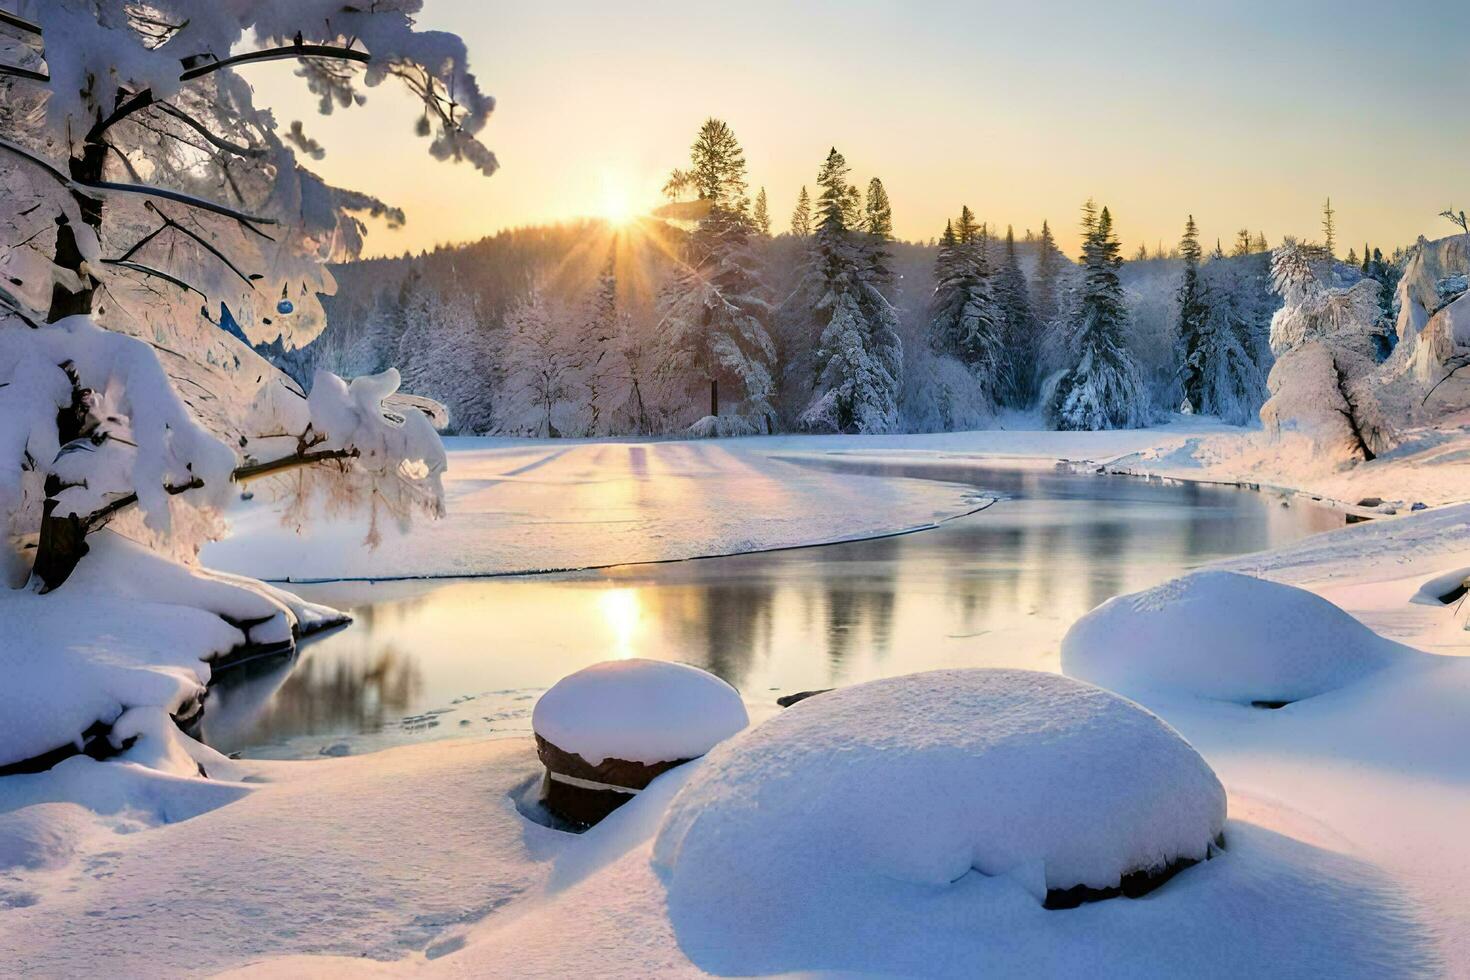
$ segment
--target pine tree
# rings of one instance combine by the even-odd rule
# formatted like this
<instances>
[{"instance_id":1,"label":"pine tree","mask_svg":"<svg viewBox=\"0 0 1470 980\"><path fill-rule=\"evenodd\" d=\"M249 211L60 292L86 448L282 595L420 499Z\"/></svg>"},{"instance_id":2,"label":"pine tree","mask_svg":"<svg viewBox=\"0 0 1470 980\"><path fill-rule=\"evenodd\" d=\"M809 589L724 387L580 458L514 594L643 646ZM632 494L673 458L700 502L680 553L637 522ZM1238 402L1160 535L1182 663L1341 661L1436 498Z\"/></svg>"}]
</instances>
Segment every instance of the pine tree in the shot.
<instances>
[{"instance_id":1,"label":"pine tree","mask_svg":"<svg viewBox=\"0 0 1470 980\"><path fill-rule=\"evenodd\" d=\"M771 222L768 209L768 200L765 188L761 186L755 200L753 214L753 222L755 230L763 237L769 237L771 233Z\"/></svg>"},{"instance_id":2,"label":"pine tree","mask_svg":"<svg viewBox=\"0 0 1470 980\"><path fill-rule=\"evenodd\" d=\"M1004 357L1000 400L1018 409L1029 404L1034 394L1036 361L1038 350L1037 324L1031 308L1028 284L1020 266L1013 229L1007 225L1002 261L996 277L996 296L1004 322Z\"/></svg>"},{"instance_id":3,"label":"pine tree","mask_svg":"<svg viewBox=\"0 0 1470 980\"><path fill-rule=\"evenodd\" d=\"M1335 258L1335 212L1332 207L1330 197L1325 200L1323 208L1323 218L1322 225L1324 236L1324 245L1328 258Z\"/></svg>"},{"instance_id":4,"label":"pine tree","mask_svg":"<svg viewBox=\"0 0 1470 980\"><path fill-rule=\"evenodd\" d=\"M1368 276L1370 269L1370 261L1371 257L1369 247L1367 242L1365 242L1364 249L1362 254L1361 271L1364 276Z\"/></svg>"},{"instance_id":5,"label":"pine tree","mask_svg":"<svg viewBox=\"0 0 1470 980\"><path fill-rule=\"evenodd\" d=\"M846 189L843 206L843 218L846 226L849 230L856 231L862 227L864 212L864 203L861 190L855 185L849 184Z\"/></svg>"},{"instance_id":6,"label":"pine tree","mask_svg":"<svg viewBox=\"0 0 1470 980\"><path fill-rule=\"evenodd\" d=\"M1269 244L1263 231L1259 231L1253 241L1252 253L1264 253L1270 250Z\"/></svg>"},{"instance_id":7,"label":"pine tree","mask_svg":"<svg viewBox=\"0 0 1470 980\"><path fill-rule=\"evenodd\" d=\"M874 176L869 182L861 228L864 235L864 256L869 278L888 297L893 281L889 244L892 239L892 211L889 198L880 179Z\"/></svg>"},{"instance_id":8,"label":"pine tree","mask_svg":"<svg viewBox=\"0 0 1470 980\"><path fill-rule=\"evenodd\" d=\"M812 395L800 417L801 426L817 431L880 432L893 430L898 421L897 401L902 371L902 351L896 311L864 273L860 246L854 229L847 222L853 198L847 182L848 167L844 158L833 148L819 173L818 221L802 281L788 305L794 316L815 319L819 334L814 366L815 381Z\"/></svg>"},{"instance_id":9,"label":"pine tree","mask_svg":"<svg viewBox=\"0 0 1470 980\"><path fill-rule=\"evenodd\" d=\"M811 205L807 188L804 184L800 190L796 206L791 219L791 234L797 238L806 239L812 236Z\"/></svg>"},{"instance_id":10,"label":"pine tree","mask_svg":"<svg viewBox=\"0 0 1470 980\"><path fill-rule=\"evenodd\" d=\"M1232 250L1231 255L1237 257L1251 254L1252 248L1250 232L1247 228L1241 228L1237 233L1237 238Z\"/></svg>"},{"instance_id":11,"label":"pine tree","mask_svg":"<svg viewBox=\"0 0 1470 980\"><path fill-rule=\"evenodd\" d=\"M1355 268L1359 266L1359 261L1355 250L1351 246L1349 252L1345 260L1346 264ZM1364 261L1364 265L1366 265L1366 258Z\"/></svg>"},{"instance_id":12,"label":"pine tree","mask_svg":"<svg viewBox=\"0 0 1470 980\"><path fill-rule=\"evenodd\" d=\"M1127 315L1117 271L1121 263L1110 212L1105 206L1099 213L1091 200L1082 209L1084 283L1079 301L1071 317L1071 366L1055 379L1047 403L1049 417L1056 429L1095 430L1142 425L1146 420L1146 398L1138 367L1127 349L1125 339Z\"/></svg>"},{"instance_id":13,"label":"pine tree","mask_svg":"<svg viewBox=\"0 0 1470 980\"><path fill-rule=\"evenodd\" d=\"M1040 234L1036 274L1031 293L1031 306L1038 323L1045 327L1056 320L1058 309L1058 297L1061 269L1066 259L1057 247L1048 222L1044 220Z\"/></svg>"},{"instance_id":14,"label":"pine tree","mask_svg":"<svg viewBox=\"0 0 1470 980\"><path fill-rule=\"evenodd\" d=\"M691 167L688 172L688 179L701 200L707 200L726 210L743 212L748 205L746 198L745 162L742 149L728 123L710 117L702 126L691 148Z\"/></svg>"},{"instance_id":15,"label":"pine tree","mask_svg":"<svg viewBox=\"0 0 1470 980\"><path fill-rule=\"evenodd\" d=\"M998 403L1002 394L1006 362L1004 314L996 302L988 259L988 241L969 206L963 206L957 225L948 223L936 266L936 287L930 307L930 340L936 350L954 357L967 367L989 399Z\"/></svg>"},{"instance_id":16,"label":"pine tree","mask_svg":"<svg viewBox=\"0 0 1470 980\"><path fill-rule=\"evenodd\" d=\"M1178 372L1184 402L1189 412L1199 411L1202 404L1202 388L1205 369L1209 307L1206 295L1199 276L1201 253L1198 238L1198 230L1193 217L1189 214L1179 249L1185 264L1177 294L1178 310L1176 338L1180 368Z\"/></svg>"},{"instance_id":17,"label":"pine tree","mask_svg":"<svg viewBox=\"0 0 1470 980\"><path fill-rule=\"evenodd\" d=\"M1274 302L1265 293L1265 266L1259 257L1208 264L1201 273L1202 291L1209 299L1199 351L1197 400L1192 403L1195 410L1233 424L1248 424L1256 417L1267 394L1263 372L1259 362Z\"/></svg>"},{"instance_id":18,"label":"pine tree","mask_svg":"<svg viewBox=\"0 0 1470 980\"><path fill-rule=\"evenodd\" d=\"M709 207L686 244L683 263L661 292L659 305L662 316L660 371L702 416L706 405L711 416L720 416L719 398L735 402L735 419L724 431L766 431L772 416L774 346L769 333L770 306L764 295L750 239L754 231L747 197L743 152L727 124L712 118L705 123L691 149L690 181Z\"/></svg>"}]
</instances>

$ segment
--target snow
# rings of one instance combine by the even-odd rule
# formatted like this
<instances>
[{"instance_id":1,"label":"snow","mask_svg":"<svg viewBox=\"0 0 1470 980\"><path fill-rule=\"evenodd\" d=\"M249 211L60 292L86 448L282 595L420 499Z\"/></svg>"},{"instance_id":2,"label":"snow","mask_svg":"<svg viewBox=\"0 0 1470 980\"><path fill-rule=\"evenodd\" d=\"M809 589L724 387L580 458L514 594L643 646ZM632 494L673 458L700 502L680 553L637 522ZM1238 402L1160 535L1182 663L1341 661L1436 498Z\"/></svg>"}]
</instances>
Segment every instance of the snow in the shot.
<instances>
[{"instance_id":1,"label":"snow","mask_svg":"<svg viewBox=\"0 0 1470 980\"><path fill-rule=\"evenodd\" d=\"M696 758L747 726L750 721L739 693L723 680L701 669L683 664L633 658L600 662L562 678L539 699L532 713L532 730L561 750L580 756L593 767L610 758L647 764Z\"/></svg>"},{"instance_id":2,"label":"snow","mask_svg":"<svg viewBox=\"0 0 1470 980\"><path fill-rule=\"evenodd\" d=\"M762 523L776 513L788 538L850 533L965 504L957 488L826 471L804 464L848 460L1053 466L1060 457L1146 474L1279 484L1267 492L1406 501L1398 513L1225 564L1230 569L1310 588L1392 643L1378 644L1320 605L1301 614L1344 635L1343 650L1393 649L1390 665L1277 711L1258 711L1170 686L1127 692L1192 744L1228 794L1225 853L1181 873L1141 901L1107 900L1060 912L1042 909L1031 869L985 878L934 844L969 842L975 825L951 819L962 800L946 782L922 797L898 798L910 771L864 784L857 818L880 805L908 833L849 848L837 864L802 855L787 868L755 862L739 875L780 873L767 892L773 902L884 866L939 877L948 860L965 873L952 885L868 877L869 892L838 896L857 916L808 905L775 926L792 932L817 922L825 931L806 942L772 943L745 931L716 947L719 906L680 900L717 886L697 877L681 892L676 865L699 854L702 822L691 825L667 882L655 864L653 837L672 822L671 799L722 782L706 772L772 725L802 726L802 713L837 711L853 689L813 697L654 781L643 793L583 836L559 834L524 816L540 771L530 740L446 741L302 763L232 762L181 738L157 708L118 714L114 728L140 737L118 760L71 759L42 774L0 777L0 960L16 973L166 975L236 969L255 975L647 976L812 971L877 974L1330 975L1463 975L1470 967L1470 855L1462 828L1470 803L1463 746L1470 740L1470 672L1463 607L1412 602L1423 587L1470 567L1466 466L1470 440L1451 425L1427 434L1419 446L1343 471L1261 452L1246 433L1197 418L1142 432L1052 433L1001 431L916 437L739 439L719 444L455 442L446 486L452 505L510 486L494 505L517 508L497 524L482 516L417 555L423 569L454 570L502 549L511 563L543 535L553 555L605 558L777 540ZM1033 809L992 839L1023 837L1078 817L1062 807ZM1118 784L1157 777L1115 753L1081 775ZM911 726L862 721L853 750L916 730L918 713L893 705ZM1209 634L1193 622L1137 659L1164 663ZM369 571L358 527L340 539L340 567ZM63 590L23 601L61 601L87 575L89 555ZM198 684L199 666L173 649L180 682ZM979 740L991 716L967 716L959 735ZM811 812L781 823L794 834L830 815ZM845 814L825 823L837 841L852 841ZM379 554L398 561L408 554L391 536ZM1300 594L1281 592L1286 611L1308 608ZM155 610L142 598L119 600L146 618ZM1006 746L956 763L977 768ZM635 478L634 448L655 479ZM595 524L569 525L584 505ZM236 522L273 519L261 508ZM1410 513L1414 499L1441 506ZM942 840L929 827L963 831ZM1067 788L1031 782L1040 794Z\"/></svg>"},{"instance_id":3,"label":"snow","mask_svg":"<svg viewBox=\"0 0 1470 980\"><path fill-rule=\"evenodd\" d=\"M1040 904L1051 890L1113 888L1135 871L1157 872L1180 860L1204 860L1225 825L1225 792L1207 764L1161 720L1110 693L1050 673L985 669L938 671L874 681L810 698L714 751L670 805L654 847L654 864L667 884L671 914L686 952L722 971L735 967L720 951L760 946L755 962L765 968L813 954L812 966L840 948L853 932L880 926L910 903L940 899L944 893L1015 887Z\"/></svg>"},{"instance_id":4,"label":"snow","mask_svg":"<svg viewBox=\"0 0 1470 980\"><path fill-rule=\"evenodd\" d=\"M1133 595L1114 597L1076 622L1061 643L1062 670L1067 674L1122 693L1156 689L1239 703L1300 701L1358 682L1373 673L1415 659L1417 652L1381 637L1330 602L1302 589L1227 571L1200 571Z\"/></svg>"},{"instance_id":5,"label":"snow","mask_svg":"<svg viewBox=\"0 0 1470 980\"><path fill-rule=\"evenodd\" d=\"M69 745L81 746L83 734L96 723L111 727L114 747L129 737L114 725L129 708L151 708L166 717L202 697L211 674L208 662L250 641L263 646L292 643L294 636L339 619L341 615L262 584L180 565L106 529L90 537L90 550L64 587L43 596L27 590L0 589L0 675L8 679L0 688L0 767Z\"/></svg>"},{"instance_id":6,"label":"snow","mask_svg":"<svg viewBox=\"0 0 1470 980\"><path fill-rule=\"evenodd\" d=\"M234 536L206 547L201 558L207 565L270 580L487 575L676 559L796 546L906 531L969 512L979 505L967 487L824 471L774 457L772 451L789 446L844 446L844 441L740 439L721 441L602 442L456 438L446 440L451 459L444 477L447 513L443 520L420 525L410 537L386 530L376 551L363 545L369 529L363 519L323 521L313 512L299 530L283 525L266 494L232 512Z\"/></svg>"}]
</instances>

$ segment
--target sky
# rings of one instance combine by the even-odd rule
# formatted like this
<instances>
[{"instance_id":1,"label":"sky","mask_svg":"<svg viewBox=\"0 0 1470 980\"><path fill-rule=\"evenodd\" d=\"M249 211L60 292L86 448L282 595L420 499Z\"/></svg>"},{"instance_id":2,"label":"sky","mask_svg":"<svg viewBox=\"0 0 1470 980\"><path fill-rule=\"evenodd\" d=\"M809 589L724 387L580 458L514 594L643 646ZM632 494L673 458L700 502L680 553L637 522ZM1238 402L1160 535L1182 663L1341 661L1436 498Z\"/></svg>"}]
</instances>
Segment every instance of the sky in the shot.
<instances>
[{"instance_id":1,"label":"sky","mask_svg":"<svg viewBox=\"0 0 1470 980\"><path fill-rule=\"evenodd\" d=\"M312 166L334 183L372 193L409 211L402 230L373 229L368 254L396 254L479 237L506 228L656 206L667 171L685 163L696 128L710 115L727 120L744 146L752 191L765 186L777 230L786 227L800 185L810 185L830 146L842 151L860 183L879 175L891 196L898 238L928 240L966 203L995 228L1036 229L1047 218L1065 250L1076 252L1078 208L1089 196L1111 207L1125 250L1176 242L1191 212L1208 244L1246 225L1274 242L1284 235L1319 238L1323 199L1332 197L1341 254L1367 240L1385 249L1452 231L1438 211L1470 206L1470 128L1462 123L1470 3L1245 2L991 3L970 2L641 2L426 0L419 27L453 31L465 38L480 85L497 98L497 110L481 136L502 162L495 176L432 160L413 131L413 105L389 83L370 91L366 105L325 117L286 64L252 66L250 80L284 125L299 118L329 152Z\"/></svg>"}]
</instances>

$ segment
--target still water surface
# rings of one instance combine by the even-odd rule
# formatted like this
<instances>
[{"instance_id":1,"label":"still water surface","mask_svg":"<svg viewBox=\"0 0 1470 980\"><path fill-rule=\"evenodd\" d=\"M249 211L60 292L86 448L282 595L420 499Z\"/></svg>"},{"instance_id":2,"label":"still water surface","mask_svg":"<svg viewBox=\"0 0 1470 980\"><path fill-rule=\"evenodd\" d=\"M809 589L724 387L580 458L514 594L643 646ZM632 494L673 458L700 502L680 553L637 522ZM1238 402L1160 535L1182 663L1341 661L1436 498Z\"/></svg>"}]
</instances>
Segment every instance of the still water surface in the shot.
<instances>
[{"instance_id":1,"label":"still water surface","mask_svg":"<svg viewBox=\"0 0 1470 980\"><path fill-rule=\"evenodd\" d=\"M561 676L601 659L636 656L685 661L714 671L759 704L784 694L920 670L956 666L1006 666L1056 670L1060 639L1074 619L1113 595L1141 589L1213 560L1281 545L1341 525L1342 515L1296 500L1236 489L1061 472L953 466L834 463L847 470L948 481L982 489L1002 498L981 513L918 534L822 547L579 573L430 583L342 584L298 587L303 597L350 609L354 624L305 646L298 661L219 682L210 694L202 734L213 746L248 756L295 757L362 751L424 738L527 732L533 699Z\"/></svg>"}]
</instances>

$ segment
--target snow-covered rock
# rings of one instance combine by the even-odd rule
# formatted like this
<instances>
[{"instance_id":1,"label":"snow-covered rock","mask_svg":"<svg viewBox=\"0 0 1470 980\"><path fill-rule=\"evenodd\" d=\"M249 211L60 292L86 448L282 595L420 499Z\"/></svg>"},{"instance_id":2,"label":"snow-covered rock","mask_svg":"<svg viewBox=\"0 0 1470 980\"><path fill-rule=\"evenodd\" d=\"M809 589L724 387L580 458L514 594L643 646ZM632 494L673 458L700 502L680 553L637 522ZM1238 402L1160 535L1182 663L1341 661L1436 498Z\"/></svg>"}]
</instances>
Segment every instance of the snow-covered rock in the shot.
<instances>
[{"instance_id":1,"label":"snow-covered rock","mask_svg":"<svg viewBox=\"0 0 1470 980\"><path fill-rule=\"evenodd\" d=\"M0 587L0 768L50 753L83 748L88 740L110 734L113 749L142 731L125 734L111 729L130 708L156 709L163 715L192 715L198 708L211 675L211 664L233 653L290 653L298 636L347 621L341 614L255 581L184 565L105 529L89 537L90 549L63 587L46 594Z\"/></svg>"},{"instance_id":2,"label":"snow-covered rock","mask_svg":"<svg viewBox=\"0 0 1470 980\"><path fill-rule=\"evenodd\" d=\"M1232 572L1206 571L1183 576L1146 591L1113 598L1078 621L1064 637L1060 653L1064 673L1130 695L1144 691L1178 693L1245 704L1294 702L1340 688L1418 654L1414 650L1379 636L1327 600L1302 589Z\"/></svg>"},{"instance_id":3,"label":"snow-covered rock","mask_svg":"<svg viewBox=\"0 0 1470 980\"><path fill-rule=\"evenodd\" d=\"M1056 675L1029 671L972 669L927 672L871 682L809 698L712 752L670 805L654 847L653 863L667 885L669 908L681 942L698 963L702 952L738 942L759 946L776 962L791 962L792 951L816 949L845 935L938 903L959 902L978 914L995 894L1036 904L1078 887L1110 891L1138 872L1155 872L1209 856L1226 820L1226 794L1208 764L1158 717L1111 693ZM979 914L972 928L987 927Z\"/></svg>"},{"instance_id":4,"label":"snow-covered rock","mask_svg":"<svg viewBox=\"0 0 1470 980\"><path fill-rule=\"evenodd\" d=\"M683 664L643 659L630 659L600 662L562 678L541 697L533 710L532 727L537 735L594 766L609 758L648 764L697 758L750 723L739 692L711 673Z\"/></svg>"}]
</instances>

